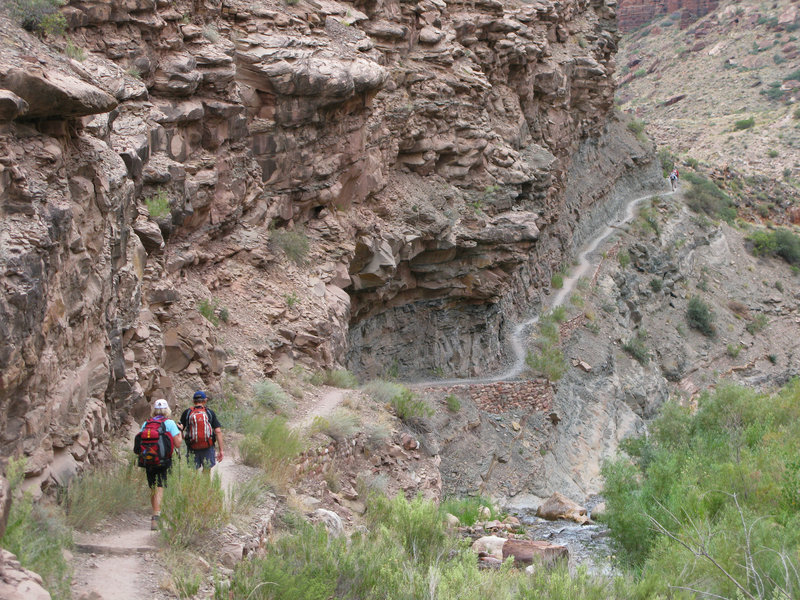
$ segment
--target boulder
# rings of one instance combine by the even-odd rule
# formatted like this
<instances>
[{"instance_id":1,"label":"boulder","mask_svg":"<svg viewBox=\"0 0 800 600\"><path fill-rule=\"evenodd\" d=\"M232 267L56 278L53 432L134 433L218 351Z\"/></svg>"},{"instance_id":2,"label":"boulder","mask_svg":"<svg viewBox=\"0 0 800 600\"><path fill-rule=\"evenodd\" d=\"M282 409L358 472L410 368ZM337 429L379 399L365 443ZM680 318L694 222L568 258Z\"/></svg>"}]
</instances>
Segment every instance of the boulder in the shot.
<instances>
[{"instance_id":1,"label":"boulder","mask_svg":"<svg viewBox=\"0 0 800 600\"><path fill-rule=\"evenodd\" d=\"M43 118L69 118L109 112L117 106L117 101L114 97L98 88L75 77L52 70L45 72L38 68L24 69L13 68L0 78L0 88L10 91L28 104L28 108L24 115L26 119Z\"/></svg>"},{"instance_id":2,"label":"boulder","mask_svg":"<svg viewBox=\"0 0 800 600\"><path fill-rule=\"evenodd\" d=\"M148 253L158 250L164 247L165 243L159 226L153 221L142 216L140 216L134 223L133 227L134 231L141 241L144 247Z\"/></svg>"},{"instance_id":3,"label":"boulder","mask_svg":"<svg viewBox=\"0 0 800 600\"><path fill-rule=\"evenodd\" d=\"M9 90L4 90L0 89L0 122L5 121L10 121L23 114L28 110L28 103L17 95Z\"/></svg>"},{"instance_id":4,"label":"boulder","mask_svg":"<svg viewBox=\"0 0 800 600\"><path fill-rule=\"evenodd\" d=\"M312 513L312 520L323 523L328 531L330 535L337 537L343 534L344 531L343 524L341 517L332 511L326 509L318 508Z\"/></svg>"},{"instance_id":5,"label":"boulder","mask_svg":"<svg viewBox=\"0 0 800 600\"><path fill-rule=\"evenodd\" d=\"M228 542L223 545L220 552L220 562L226 567L233 569L244 558L244 545L237 542Z\"/></svg>"},{"instance_id":6,"label":"boulder","mask_svg":"<svg viewBox=\"0 0 800 600\"><path fill-rule=\"evenodd\" d=\"M187 96L193 94L200 84L202 76L198 70L196 60L190 54L175 54L160 63L155 75L153 89L164 94L174 96Z\"/></svg>"},{"instance_id":7,"label":"boulder","mask_svg":"<svg viewBox=\"0 0 800 600\"><path fill-rule=\"evenodd\" d=\"M543 541L538 541L514 539L508 539L502 547L502 558L505 562L506 558L512 557L516 566L529 565L536 563L551 566L561 559L568 559L568 550L566 546L553 544Z\"/></svg>"},{"instance_id":8,"label":"boulder","mask_svg":"<svg viewBox=\"0 0 800 600\"><path fill-rule=\"evenodd\" d=\"M579 505L558 492L556 492L542 504L537 509L537 516L549 520L557 520L562 519L571 520L581 524L587 523L589 519L586 508Z\"/></svg>"},{"instance_id":9,"label":"boulder","mask_svg":"<svg viewBox=\"0 0 800 600\"><path fill-rule=\"evenodd\" d=\"M503 549L504 545L507 541L506 539L498 536L484 536L477 539L472 545L472 550L480 556L488 556L502 561L504 552Z\"/></svg>"},{"instance_id":10,"label":"boulder","mask_svg":"<svg viewBox=\"0 0 800 600\"><path fill-rule=\"evenodd\" d=\"M14 554L0 547L0 566L2 570L0 574L0 598L16 598L28 600L50 600L51 596L43 587L43 580L39 575L22 567Z\"/></svg>"},{"instance_id":11,"label":"boulder","mask_svg":"<svg viewBox=\"0 0 800 600\"><path fill-rule=\"evenodd\" d=\"M445 526L449 529L454 529L460 526L460 520L456 516L446 512L444 519Z\"/></svg>"}]
</instances>

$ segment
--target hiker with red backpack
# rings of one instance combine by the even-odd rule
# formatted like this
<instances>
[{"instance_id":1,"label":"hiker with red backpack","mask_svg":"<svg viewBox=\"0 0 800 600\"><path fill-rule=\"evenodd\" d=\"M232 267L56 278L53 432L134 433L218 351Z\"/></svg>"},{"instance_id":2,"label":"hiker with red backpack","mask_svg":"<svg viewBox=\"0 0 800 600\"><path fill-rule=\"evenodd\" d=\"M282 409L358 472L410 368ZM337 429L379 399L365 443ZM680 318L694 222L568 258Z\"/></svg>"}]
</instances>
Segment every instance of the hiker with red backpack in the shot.
<instances>
[{"instance_id":1,"label":"hiker with red backpack","mask_svg":"<svg viewBox=\"0 0 800 600\"><path fill-rule=\"evenodd\" d=\"M679 172L676 166L671 172L669 177L671 188L673 192L677 189L679 177Z\"/></svg>"},{"instance_id":2,"label":"hiker with red backpack","mask_svg":"<svg viewBox=\"0 0 800 600\"><path fill-rule=\"evenodd\" d=\"M187 443L187 456L194 459L196 469L203 469L205 474L210 475L210 469L223 460L224 448L221 425L215 412L206 406L207 397L204 391L195 391L193 398L194 405L183 412L180 418L180 426ZM218 448L215 453L214 443L218 443Z\"/></svg>"},{"instance_id":3,"label":"hiker with red backpack","mask_svg":"<svg viewBox=\"0 0 800 600\"><path fill-rule=\"evenodd\" d=\"M171 419L171 410L166 400L158 398L153 404L150 418L142 426L134 441L134 451L138 456L138 466L145 468L148 486L151 490L151 505L152 509L151 530L158 529L160 517L160 509L164 488L167 484L167 477L171 464L174 449L179 448L182 442L182 435L175 422Z\"/></svg>"}]
</instances>

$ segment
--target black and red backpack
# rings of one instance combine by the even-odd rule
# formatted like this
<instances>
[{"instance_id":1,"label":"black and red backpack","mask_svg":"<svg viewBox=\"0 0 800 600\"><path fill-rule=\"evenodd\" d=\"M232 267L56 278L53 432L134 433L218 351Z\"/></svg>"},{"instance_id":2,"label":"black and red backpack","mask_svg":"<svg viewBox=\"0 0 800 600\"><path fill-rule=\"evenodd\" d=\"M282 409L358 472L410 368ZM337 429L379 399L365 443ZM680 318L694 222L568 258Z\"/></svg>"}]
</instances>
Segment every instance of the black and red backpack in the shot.
<instances>
[{"instance_id":1,"label":"black and red backpack","mask_svg":"<svg viewBox=\"0 0 800 600\"><path fill-rule=\"evenodd\" d=\"M134 445L134 451L138 456L138 467L170 467L174 448L174 442L172 437L166 429L165 422L168 418L162 415L157 415L148 420L141 431L135 436Z\"/></svg>"},{"instance_id":2,"label":"black and red backpack","mask_svg":"<svg viewBox=\"0 0 800 600\"><path fill-rule=\"evenodd\" d=\"M201 450L209 448L213 446L215 441L209 413L205 406L195 406L190 409L187 418L187 428L186 437L189 448L193 450Z\"/></svg>"}]
</instances>

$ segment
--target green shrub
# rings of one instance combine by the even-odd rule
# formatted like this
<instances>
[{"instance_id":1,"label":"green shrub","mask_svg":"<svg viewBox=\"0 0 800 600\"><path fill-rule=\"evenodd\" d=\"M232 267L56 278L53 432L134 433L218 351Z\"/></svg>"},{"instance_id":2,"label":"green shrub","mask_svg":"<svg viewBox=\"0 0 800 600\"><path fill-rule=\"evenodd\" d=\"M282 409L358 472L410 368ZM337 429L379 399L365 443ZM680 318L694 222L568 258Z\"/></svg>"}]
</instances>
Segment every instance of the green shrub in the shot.
<instances>
[{"instance_id":1,"label":"green shrub","mask_svg":"<svg viewBox=\"0 0 800 600\"><path fill-rule=\"evenodd\" d=\"M637 334L622 345L623 350L638 362L643 365L647 365L650 359L649 352L646 345L647 333L641 330L636 333Z\"/></svg>"},{"instance_id":2,"label":"green shrub","mask_svg":"<svg viewBox=\"0 0 800 600\"><path fill-rule=\"evenodd\" d=\"M406 388L402 385L394 382L378 379L368 382L363 388L366 393L377 403L386 405L390 405L394 397L402 393Z\"/></svg>"},{"instance_id":3,"label":"green shrub","mask_svg":"<svg viewBox=\"0 0 800 600\"><path fill-rule=\"evenodd\" d=\"M775 254L781 257L789 263L795 265L800 264L800 238L789 230L782 228L778 228L773 234L775 241Z\"/></svg>"},{"instance_id":4,"label":"green shrub","mask_svg":"<svg viewBox=\"0 0 800 600\"><path fill-rule=\"evenodd\" d=\"M546 378L550 381L558 381L566 373L567 365L562 351L558 346L544 345L535 353L529 351L526 357L526 363L533 372Z\"/></svg>"},{"instance_id":5,"label":"green shrub","mask_svg":"<svg viewBox=\"0 0 800 600\"><path fill-rule=\"evenodd\" d=\"M224 378L222 384L222 394L215 401L214 409L226 429L243 433L246 425L253 417L254 413L252 405L248 402L249 394L246 384L237 377L228 375Z\"/></svg>"},{"instance_id":6,"label":"green shrub","mask_svg":"<svg viewBox=\"0 0 800 600\"><path fill-rule=\"evenodd\" d=\"M260 406L280 415L286 415L294 407L294 402L279 384L269 379L264 379L253 384L253 398L256 405Z\"/></svg>"},{"instance_id":7,"label":"green shrub","mask_svg":"<svg viewBox=\"0 0 800 600\"><path fill-rule=\"evenodd\" d=\"M171 208L170 201L166 191L162 188L159 188L155 194L145 199L145 204L151 217L156 220L163 218L170 214Z\"/></svg>"},{"instance_id":8,"label":"green shrub","mask_svg":"<svg viewBox=\"0 0 800 600\"><path fill-rule=\"evenodd\" d=\"M5 532L0 541L1 546L16 555L22 566L35 572L43 578L45 587L55 600L66 600L70 598L71 569L64 556L64 550L72 547L72 532L66 525L63 512L56 506L47 506L35 503L29 493L13 496ZM25 466L25 459L10 459L5 472L13 493L18 490L24 476Z\"/></svg>"},{"instance_id":9,"label":"green shrub","mask_svg":"<svg viewBox=\"0 0 800 600\"><path fill-rule=\"evenodd\" d=\"M674 167L676 157L673 154L669 148L662 147L658 149L657 155L662 169L662 176L667 178Z\"/></svg>"},{"instance_id":10,"label":"green shrub","mask_svg":"<svg viewBox=\"0 0 800 600\"><path fill-rule=\"evenodd\" d=\"M632 132L640 141L645 141L646 139L644 132L645 128L645 123L642 121L636 119L632 119L627 125L628 130ZM637 74L644 69L636 70ZM639 75L635 75L638 77Z\"/></svg>"},{"instance_id":11,"label":"green shrub","mask_svg":"<svg viewBox=\"0 0 800 600\"><path fill-rule=\"evenodd\" d=\"M310 243L306 234L301 230L289 230L270 228L270 240L283 251L292 262L300 266L305 264L310 248Z\"/></svg>"},{"instance_id":12,"label":"green shrub","mask_svg":"<svg viewBox=\"0 0 800 600\"><path fill-rule=\"evenodd\" d=\"M398 417L403 421L432 416L434 411L424 400L417 397L411 390L400 384L382 380L373 380L364 387L365 392L377 402L384 404L388 404Z\"/></svg>"},{"instance_id":13,"label":"green shrub","mask_svg":"<svg viewBox=\"0 0 800 600\"><path fill-rule=\"evenodd\" d=\"M713 325L714 316L709 306L698 297L694 296L689 300L687 308L687 321L689 326L697 330L703 334L710 337L714 335L715 331Z\"/></svg>"},{"instance_id":14,"label":"green shrub","mask_svg":"<svg viewBox=\"0 0 800 600\"><path fill-rule=\"evenodd\" d=\"M726 347L726 352L729 357L733 358L737 358L742 348L741 344L733 344L729 343Z\"/></svg>"},{"instance_id":15,"label":"green shrub","mask_svg":"<svg viewBox=\"0 0 800 600\"><path fill-rule=\"evenodd\" d=\"M720 218L731 224L736 217L736 210L728 196L712 181L698 174L689 172L684 174L684 179L690 183L689 189L684 192L687 204L692 210L698 213L703 213L713 218Z\"/></svg>"},{"instance_id":16,"label":"green shrub","mask_svg":"<svg viewBox=\"0 0 800 600\"><path fill-rule=\"evenodd\" d=\"M144 470L135 466L134 455L126 461L117 461L110 465L105 465L86 471L71 481L64 495L67 523L78 529L85 530L93 528L102 521L129 511L149 508L149 495Z\"/></svg>"},{"instance_id":17,"label":"green shrub","mask_svg":"<svg viewBox=\"0 0 800 600\"><path fill-rule=\"evenodd\" d=\"M612 536L622 551L623 561L633 565L641 565L648 556L655 534L651 528L648 516L648 507L644 505L641 494L635 494L639 487L637 481L640 475L639 470L627 459L620 459L605 463L601 471L604 479L603 494L606 499L607 507L602 519L610 528Z\"/></svg>"},{"instance_id":18,"label":"green shrub","mask_svg":"<svg viewBox=\"0 0 800 600\"><path fill-rule=\"evenodd\" d=\"M562 289L564 282L564 277L562 273L554 273L551 278L551 287L554 289Z\"/></svg>"},{"instance_id":19,"label":"green shrub","mask_svg":"<svg viewBox=\"0 0 800 600\"><path fill-rule=\"evenodd\" d=\"M535 341L536 351L528 351L526 358L526 364L533 372L546 378L551 381L557 381L566 373L567 364L560 346L560 333L558 325L566 319L566 309L562 305L541 317L538 324L538 335Z\"/></svg>"},{"instance_id":20,"label":"green shrub","mask_svg":"<svg viewBox=\"0 0 800 600\"><path fill-rule=\"evenodd\" d=\"M798 108L794 110L793 114L793 118L796 120L800 120L800 108Z\"/></svg>"},{"instance_id":21,"label":"green shrub","mask_svg":"<svg viewBox=\"0 0 800 600\"><path fill-rule=\"evenodd\" d=\"M359 383L356 377L346 369L327 369L314 374L311 379L311 383L315 385L327 385L333 387L348 389L353 389L358 387Z\"/></svg>"},{"instance_id":22,"label":"green shrub","mask_svg":"<svg viewBox=\"0 0 800 600\"><path fill-rule=\"evenodd\" d=\"M219 325L219 318L216 313L218 304L216 300L202 299L198 305L198 310L203 317L216 327Z\"/></svg>"},{"instance_id":23,"label":"green shrub","mask_svg":"<svg viewBox=\"0 0 800 600\"><path fill-rule=\"evenodd\" d=\"M410 501L400 496L393 499L373 499L368 504L369 529L350 538L329 536L323 527L300 522L291 534L278 537L268 545L265 555L238 564L229 585L220 581L215 591L215 599L238 598L250 600L323 600L334 598L357 600L413 600L425 598L443 600L532 600L543 598L550 600L603 600L607 598L645 598L644 594L635 595L636 586L628 579L619 578L613 581L587 576L582 570L572 577L565 564L552 569L535 569L533 576L512 568L510 562L499 569L480 569L474 554L443 528L440 510L431 502L416 498Z\"/></svg>"},{"instance_id":24,"label":"green shrub","mask_svg":"<svg viewBox=\"0 0 800 600\"><path fill-rule=\"evenodd\" d=\"M770 83L766 89L762 89L760 93L761 94L774 101L778 101L782 99L785 93L781 88L783 83L780 81L775 81Z\"/></svg>"},{"instance_id":25,"label":"green shrub","mask_svg":"<svg viewBox=\"0 0 800 600\"><path fill-rule=\"evenodd\" d=\"M6 5L12 18L22 27L29 31L52 36L63 35L66 28L66 18L59 12L59 8L66 3L62 0L7 0Z\"/></svg>"},{"instance_id":26,"label":"green shrub","mask_svg":"<svg viewBox=\"0 0 800 600\"><path fill-rule=\"evenodd\" d=\"M181 599L187 599L195 597L198 593L203 580L203 576L202 567L189 557L186 552L176 551L167 552L165 562L175 590Z\"/></svg>"},{"instance_id":27,"label":"green shrub","mask_svg":"<svg viewBox=\"0 0 800 600\"><path fill-rule=\"evenodd\" d=\"M773 231L754 231L747 239L753 243L753 253L757 255L771 254L782 258L790 264L800 264L800 237L789 230L784 228L780 228Z\"/></svg>"},{"instance_id":28,"label":"green shrub","mask_svg":"<svg viewBox=\"0 0 800 600\"><path fill-rule=\"evenodd\" d=\"M767 154L769 158L777 158L779 155L778 151L774 149L769 149L771 150L768 150Z\"/></svg>"},{"instance_id":29,"label":"green shrub","mask_svg":"<svg viewBox=\"0 0 800 600\"><path fill-rule=\"evenodd\" d=\"M472 496L459 498L453 497L448 497L443 500L440 505L440 509L443 514L448 513L457 517L462 526L471 526L482 520L498 520L504 518L504 514L499 511L490 498L479 496ZM481 517L481 509L485 508L489 510L489 518Z\"/></svg>"},{"instance_id":30,"label":"green shrub","mask_svg":"<svg viewBox=\"0 0 800 600\"><path fill-rule=\"evenodd\" d=\"M404 389L401 393L392 400L391 405L395 413L401 420L406 421L413 419L432 416L434 412L432 408L423 400L419 398L409 389Z\"/></svg>"},{"instance_id":31,"label":"green shrub","mask_svg":"<svg viewBox=\"0 0 800 600\"><path fill-rule=\"evenodd\" d=\"M567 314L566 309L563 305L554 308L548 313L543 317L541 321L543 324L551 321L555 323L562 323L566 320Z\"/></svg>"},{"instance_id":32,"label":"green shrub","mask_svg":"<svg viewBox=\"0 0 800 600\"><path fill-rule=\"evenodd\" d=\"M762 314L757 314L745 327L746 331L752 335L754 335L759 332L763 330L768 324L768 319L766 315Z\"/></svg>"},{"instance_id":33,"label":"green shrub","mask_svg":"<svg viewBox=\"0 0 800 600\"><path fill-rule=\"evenodd\" d=\"M270 419L253 419L248 425L246 434L239 446L240 455L243 463L250 466L263 468L270 483L278 487L282 487L288 482L294 471L293 459L302 451L302 443L297 433L289 429L284 418L277 417Z\"/></svg>"},{"instance_id":34,"label":"green shrub","mask_svg":"<svg viewBox=\"0 0 800 600\"><path fill-rule=\"evenodd\" d=\"M74 43L71 39L68 39L65 46L64 50L64 54L68 57L77 61L82 62L86 59L86 53L84 49L77 46Z\"/></svg>"},{"instance_id":35,"label":"green shrub","mask_svg":"<svg viewBox=\"0 0 800 600\"><path fill-rule=\"evenodd\" d=\"M734 126L734 130L741 130L748 129L754 126L755 122L754 118L752 116L748 118L735 121Z\"/></svg>"},{"instance_id":36,"label":"green shrub","mask_svg":"<svg viewBox=\"0 0 800 600\"><path fill-rule=\"evenodd\" d=\"M651 289L654 293L658 293L662 290L663 286L663 279L655 277L650 280L649 285Z\"/></svg>"},{"instance_id":37,"label":"green shrub","mask_svg":"<svg viewBox=\"0 0 800 600\"><path fill-rule=\"evenodd\" d=\"M209 533L225 524L228 520L228 514L225 505L225 495L218 476L211 477L182 460L175 460L168 479L168 484L164 489L160 526L162 537L171 546L186 547L196 544L205 538Z\"/></svg>"},{"instance_id":38,"label":"green shrub","mask_svg":"<svg viewBox=\"0 0 800 600\"><path fill-rule=\"evenodd\" d=\"M637 79L638 78L645 76L647 72L645 68L640 68L635 71L634 70L634 75ZM629 129L633 130L629 124ZM635 130L634 133L636 133Z\"/></svg>"},{"instance_id":39,"label":"green shrub","mask_svg":"<svg viewBox=\"0 0 800 600\"><path fill-rule=\"evenodd\" d=\"M448 410L454 413L458 412L461 408L461 404L459 398L452 394L445 397L445 402Z\"/></svg>"},{"instance_id":40,"label":"green shrub","mask_svg":"<svg viewBox=\"0 0 800 600\"><path fill-rule=\"evenodd\" d=\"M627 250L623 250L617 253L617 258L620 265L623 269L630 265L631 259L629 252Z\"/></svg>"},{"instance_id":41,"label":"green shrub","mask_svg":"<svg viewBox=\"0 0 800 600\"><path fill-rule=\"evenodd\" d=\"M759 394L745 388L722 385L712 394L700 397L696 414L674 403L666 405L660 416L652 423L649 436L624 444L633 460L620 459L604 465L606 517L622 558L655 584L688 587L694 591L686 597L743 597L762 598L793 597L787 590L797 588L797 555L800 539L796 536L799 470L797 456L800 446L800 384L796 380L775 395ZM765 583L757 589L756 579Z\"/></svg>"},{"instance_id":42,"label":"green shrub","mask_svg":"<svg viewBox=\"0 0 800 600\"><path fill-rule=\"evenodd\" d=\"M359 418L353 413L345 409L338 409L326 417L315 417L311 428L312 432L320 432L325 434L335 440L340 441L355 434L359 429L361 424Z\"/></svg>"}]
</instances>

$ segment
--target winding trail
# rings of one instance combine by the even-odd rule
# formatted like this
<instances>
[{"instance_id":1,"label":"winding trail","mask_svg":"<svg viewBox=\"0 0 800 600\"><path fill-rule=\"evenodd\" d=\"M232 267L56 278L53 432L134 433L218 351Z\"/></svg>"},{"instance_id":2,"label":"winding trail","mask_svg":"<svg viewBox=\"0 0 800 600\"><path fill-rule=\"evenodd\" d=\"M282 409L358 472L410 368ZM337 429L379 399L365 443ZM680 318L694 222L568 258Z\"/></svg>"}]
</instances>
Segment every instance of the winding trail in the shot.
<instances>
[{"instance_id":1,"label":"winding trail","mask_svg":"<svg viewBox=\"0 0 800 600\"><path fill-rule=\"evenodd\" d=\"M635 215L637 207L643 202L656 197L672 196L675 192L665 191L663 192L650 194L634 199L627 204L623 217L602 229L586 246L578 256L578 264L564 280L563 286L554 297L546 310L551 310L564 304L579 280L587 274L591 268L600 266L593 255L598 248L612 233L631 221ZM526 360L527 350L525 342L529 329L539 321L541 315L537 314L515 325L509 337L509 343L513 356L513 361L509 367L498 374L472 378L437 379L413 382L413 387L443 387L456 385L485 384L518 380L526 368Z\"/></svg>"},{"instance_id":2,"label":"winding trail","mask_svg":"<svg viewBox=\"0 0 800 600\"><path fill-rule=\"evenodd\" d=\"M78 534L76 541L76 548L80 556L75 559L75 573L72 586L73 596L76 600L138 600L143 597L159 600L175 597L164 587L170 576L158 558L159 543L158 532L149 531L149 517L138 515L112 529L94 534ZM413 382L412 387L443 387L457 385L478 385L519 380L526 367L526 337L531 327L539 321L539 315L535 315L517 324L508 337L514 360L509 367L497 374L473 378L458 378ZM671 196L674 192L665 191L640 197L629 202L622 218L601 230L578 256L578 264L564 281L564 285L553 298L547 309L551 310L565 303L580 278L597 266L594 255L598 248L614 231L632 220L639 204L657 196ZM340 389L330 389L320 399L308 408L307 412L289 424L300 429L310 426L315 416L325 416L334 411L345 396ZM228 495L239 478L238 464L232 452L214 469ZM486 474L490 475L496 460L493 460Z\"/></svg>"}]
</instances>

